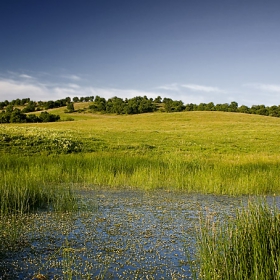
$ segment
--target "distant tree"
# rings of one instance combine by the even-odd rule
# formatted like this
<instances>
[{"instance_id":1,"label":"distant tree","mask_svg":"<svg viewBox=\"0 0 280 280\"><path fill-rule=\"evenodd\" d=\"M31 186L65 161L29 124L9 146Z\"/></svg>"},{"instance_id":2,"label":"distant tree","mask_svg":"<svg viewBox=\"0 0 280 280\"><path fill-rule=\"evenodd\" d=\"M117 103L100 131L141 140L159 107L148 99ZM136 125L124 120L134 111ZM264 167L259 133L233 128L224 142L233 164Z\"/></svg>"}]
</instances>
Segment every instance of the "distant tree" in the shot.
<instances>
[{"instance_id":1,"label":"distant tree","mask_svg":"<svg viewBox=\"0 0 280 280\"><path fill-rule=\"evenodd\" d=\"M155 103L161 103L162 101L162 97L161 96L157 96L154 100Z\"/></svg>"},{"instance_id":2,"label":"distant tree","mask_svg":"<svg viewBox=\"0 0 280 280\"><path fill-rule=\"evenodd\" d=\"M69 102L67 105L67 112L70 113L74 112L74 103L73 102Z\"/></svg>"},{"instance_id":3,"label":"distant tree","mask_svg":"<svg viewBox=\"0 0 280 280\"><path fill-rule=\"evenodd\" d=\"M31 114L27 115L27 120L26 118L27 122L31 123L35 123L40 122L40 119L34 114Z\"/></svg>"},{"instance_id":4,"label":"distant tree","mask_svg":"<svg viewBox=\"0 0 280 280\"><path fill-rule=\"evenodd\" d=\"M39 116L39 120L42 122L54 122L60 120L60 116L59 115L49 114L48 112L44 111L45 112L41 112Z\"/></svg>"},{"instance_id":5,"label":"distant tree","mask_svg":"<svg viewBox=\"0 0 280 280\"><path fill-rule=\"evenodd\" d=\"M75 103L80 101L79 98L80 97L73 97L73 102L75 102Z\"/></svg>"},{"instance_id":6,"label":"distant tree","mask_svg":"<svg viewBox=\"0 0 280 280\"><path fill-rule=\"evenodd\" d=\"M54 101L50 100L46 102L45 101L44 106L45 110L51 109L55 107L55 105Z\"/></svg>"},{"instance_id":7,"label":"distant tree","mask_svg":"<svg viewBox=\"0 0 280 280\"><path fill-rule=\"evenodd\" d=\"M26 122L26 116L25 114L20 111L22 110L20 110L16 108L17 109L14 109L10 116L10 123L22 123Z\"/></svg>"},{"instance_id":8,"label":"distant tree","mask_svg":"<svg viewBox=\"0 0 280 280\"><path fill-rule=\"evenodd\" d=\"M90 105L89 108L90 109L95 112L106 112L106 103L107 103L105 98L101 98L100 96L96 96L94 101L93 104Z\"/></svg>"},{"instance_id":9,"label":"distant tree","mask_svg":"<svg viewBox=\"0 0 280 280\"><path fill-rule=\"evenodd\" d=\"M188 104L186 104L185 109L187 111L194 111L196 107L196 105L192 103Z\"/></svg>"},{"instance_id":10,"label":"distant tree","mask_svg":"<svg viewBox=\"0 0 280 280\"><path fill-rule=\"evenodd\" d=\"M232 101L229 106L228 109L229 112L237 112L238 110L238 103L234 101Z\"/></svg>"},{"instance_id":11,"label":"distant tree","mask_svg":"<svg viewBox=\"0 0 280 280\"><path fill-rule=\"evenodd\" d=\"M165 98L163 99L164 107L165 111L168 112L172 112L172 108L173 100L169 98Z\"/></svg>"},{"instance_id":12,"label":"distant tree","mask_svg":"<svg viewBox=\"0 0 280 280\"><path fill-rule=\"evenodd\" d=\"M276 117L280 117L280 106L272 105L274 106L272 106L268 108L269 112L269 116Z\"/></svg>"},{"instance_id":13,"label":"distant tree","mask_svg":"<svg viewBox=\"0 0 280 280\"><path fill-rule=\"evenodd\" d=\"M207 104L205 103L200 103L197 108L197 111L205 111L207 107Z\"/></svg>"},{"instance_id":14,"label":"distant tree","mask_svg":"<svg viewBox=\"0 0 280 280\"><path fill-rule=\"evenodd\" d=\"M0 123L9 123L10 121L10 114L12 113L7 113L4 111L3 110L0 114Z\"/></svg>"},{"instance_id":15,"label":"distant tree","mask_svg":"<svg viewBox=\"0 0 280 280\"><path fill-rule=\"evenodd\" d=\"M20 105L24 106L26 103L30 102L30 98L23 98L20 103Z\"/></svg>"},{"instance_id":16,"label":"distant tree","mask_svg":"<svg viewBox=\"0 0 280 280\"><path fill-rule=\"evenodd\" d=\"M35 102L31 101L27 104L27 105L22 111L23 113L34 112L36 108L36 106Z\"/></svg>"},{"instance_id":17,"label":"distant tree","mask_svg":"<svg viewBox=\"0 0 280 280\"><path fill-rule=\"evenodd\" d=\"M269 112L265 105L258 105L254 108L256 109L255 112L256 114L260 115L264 115L268 116L269 114Z\"/></svg>"},{"instance_id":18,"label":"distant tree","mask_svg":"<svg viewBox=\"0 0 280 280\"><path fill-rule=\"evenodd\" d=\"M238 112L243 113L249 113L250 112L249 107L245 106L246 105L242 105L238 108Z\"/></svg>"},{"instance_id":19,"label":"distant tree","mask_svg":"<svg viewBox=\"0 0 280 280\"><path fill-rule=\"evenodd\" d=\"M180 100L181 101L174 100L176 101L173 101L172 107L172 111L175 112L180 112L186 109L185 108L185 107L182 101Z\"/></svg>"},{"instance_id":20,"label":"distant tree","mask_svg":"<svg viewBox=\"0 0 280 280\"><path fill-rule=\"evenodd\" d=\"M21 100L19 98L15 100L14 105L18 106L21 105Z\"/></svg>"},{"instance_id":21,"label":"distant tree","mask_svg":"<svg viewBox=\"0 0 280 280\"><path fill-rule=\"evenodd\" d=\"M228 112L229 108L229 104L227 103L223 103L225 104L216 104L215 108L217 112L218 111L221 111Z\"/></svg>"},{"instance_id":22,"label":"distant tree","mask_svg":"<svg viewBox=\"0 0 280 280\"><path fill-rule=\"evenodd\" d=\"M110 113L123 114L124 112L124 103L123 99L116 97L114 97L110 99L109 98L106 104L106 112Z\"/></svg>"},{"instance_id":23,"label":"distant tree","mask_svg":"<svg viewBox=\"0 0 280 280\"><path fill-rule=\"evenodd\" d=\"M206 104L205 109L207 111L215 111L215 106L213 102L209 102L211 103Z\"/></svg>"},{"instance_id":24,"label":"distant tree","mask_svg":"<svg viewBox=\"0 0 280 280\"><path fill-rule=\"evenodd\" d=\"M11 104L9 104L6 108L6 113L12 113L12 112L14 108L15 107Z\"/></svg>"}]
</instances>

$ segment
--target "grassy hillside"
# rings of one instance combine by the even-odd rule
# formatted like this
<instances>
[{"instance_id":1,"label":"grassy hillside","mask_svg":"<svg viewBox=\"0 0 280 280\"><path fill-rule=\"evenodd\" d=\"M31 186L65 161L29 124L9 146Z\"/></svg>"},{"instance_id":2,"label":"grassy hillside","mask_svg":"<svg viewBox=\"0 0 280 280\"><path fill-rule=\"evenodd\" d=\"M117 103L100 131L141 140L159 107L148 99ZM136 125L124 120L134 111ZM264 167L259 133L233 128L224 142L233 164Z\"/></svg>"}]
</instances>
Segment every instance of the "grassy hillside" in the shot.
<instances>
[{"instance_id":1,"label":"grassy hillside","mask_svg":"<svg viewBox=\"0 0 280 280\"><path fill-rule=\"evenodd\" d=\"M68 116L79 121L71 122L44 123L38 124L24 124L20 127L40 127L64 130L71 130L78 136L86 139L95 136L111 145L149 145L156 149L157 152L161 152L181 154L185 156L198 152L207 156L213 156L219 154L231 154L235 155L248 154L255 156L260 156L260 153L266 155L270 154L275 156L279 151L277 140L279 136L280 119L276 118L267 117L255 115L248 115L235 113L215 112L187 112L167 114L168 113L159 113L132 115L108 115L85 113L74 113L70 114L64 113L63 108L48 110L53 113L62 115L62 117Z\"/></svg>"},{"instance_id":2,"label":"grassy hillside","mask_svg":"<svg viewBox=\"0 0 280 280\"><path fill-rule=\"evenodd\" d=\"M20 178L25 178L24 185L28 184L29 180L33 180L30 184L45 185L64 185L118 187L125 187L149 189L158 188L177 189L195 192L226 194L255 194L280 193L279 171L280 165L280 119L255 115L219 112L204 112L156 113L133 115L107 115L76 112L68 115L77 121L30 124L15 124L1 125L2 140L0 144L0 151L2 160L0 164L1 175L0 184L13 184L13 178L18 174L17 186L20 186ZM57 115L65 110L62 108L51 111Z\"/></svg>"}]
</instances>

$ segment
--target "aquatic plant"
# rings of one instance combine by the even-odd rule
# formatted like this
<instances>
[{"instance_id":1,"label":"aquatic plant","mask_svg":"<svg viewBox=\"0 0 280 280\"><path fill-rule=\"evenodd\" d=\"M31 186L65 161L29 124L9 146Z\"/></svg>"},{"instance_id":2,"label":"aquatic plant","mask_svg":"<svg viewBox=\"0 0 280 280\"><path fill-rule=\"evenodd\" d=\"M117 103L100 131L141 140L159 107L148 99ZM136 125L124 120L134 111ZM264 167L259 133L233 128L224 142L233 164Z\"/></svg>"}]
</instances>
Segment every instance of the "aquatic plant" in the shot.
<instances>
[{"instance_id":1,"label":"aquatic plant","mask_svg":"<svg viewBox=\"0 0 280 280\"><path fill-rule=\"evenodd\" d=\"M280 279L279 267L280 261L280 221L279 210L275 205L269 206L267 202L263 200L261 201L249 201L247 206L238 210L235 217L223 222L215 220L214 216L209 215L202 219L200 225L198 232L196 262L193 266L193 274L196 279L229 279L235 280L264 279Z\"/></svg>"}]
</instances>

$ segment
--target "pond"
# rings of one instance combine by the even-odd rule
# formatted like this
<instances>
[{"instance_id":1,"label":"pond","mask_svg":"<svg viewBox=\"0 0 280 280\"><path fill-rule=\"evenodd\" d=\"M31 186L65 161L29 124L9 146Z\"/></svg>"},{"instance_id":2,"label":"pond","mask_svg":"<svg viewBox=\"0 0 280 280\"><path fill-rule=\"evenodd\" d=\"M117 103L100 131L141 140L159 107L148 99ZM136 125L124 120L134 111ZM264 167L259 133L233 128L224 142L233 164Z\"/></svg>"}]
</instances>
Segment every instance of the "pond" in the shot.
<instances>
[{"instance_id":1,"label":"pond","mask_svg":"<svg viewBox=\"0 0 280 280\"><path fill-rule=\"evenodd\" d=\"M80 200L80 211L73 213L64 213L42 212L30 214L24 234L26 246L20 250L8 253L2 262L2 279L40 279L34 276L41 274L48 279L191 279L186 251L192 252L194 248L195 236L195 228L199 223L199 216L208 212L221 217L225 215L232 215L238 207L246 203L249 197L237 197L191 194L178 192L158 191L112 190L91 190L79 192Z\"/></svg>"}]
</instances>

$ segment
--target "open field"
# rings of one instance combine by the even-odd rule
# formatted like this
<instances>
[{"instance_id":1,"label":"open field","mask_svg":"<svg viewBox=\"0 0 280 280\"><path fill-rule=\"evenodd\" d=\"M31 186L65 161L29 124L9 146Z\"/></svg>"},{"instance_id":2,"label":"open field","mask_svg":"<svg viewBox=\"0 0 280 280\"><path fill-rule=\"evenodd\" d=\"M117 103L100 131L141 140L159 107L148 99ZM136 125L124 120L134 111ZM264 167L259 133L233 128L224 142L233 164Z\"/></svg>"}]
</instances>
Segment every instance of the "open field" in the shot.
<instances>
[{"instance_id":1,"label":"open field","mask_svg":"<svg viewBox=\"0 0 280 280\"><path fill-rule=\"evenodd\" d=\"M257 194L280 193L279 169L280 165L280 148L278 142L280 138L280 120L276 118L234 113L214 112L184 112L168 114L164 113L145 114L128 116L124 115L80 114L71 114L72 118L83 116L85 120L65 122L12 125L1 125L1 173L2 187L4 177L7 183L9 172L31 178L40 174L39 178L50 178L41 180L56 184L67 183L73 183L111 187L125 187L147 189L161 188L185 190L189 192L195 192L225 194Z\"/></svg>"}]
</instances>

